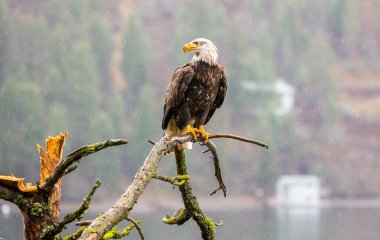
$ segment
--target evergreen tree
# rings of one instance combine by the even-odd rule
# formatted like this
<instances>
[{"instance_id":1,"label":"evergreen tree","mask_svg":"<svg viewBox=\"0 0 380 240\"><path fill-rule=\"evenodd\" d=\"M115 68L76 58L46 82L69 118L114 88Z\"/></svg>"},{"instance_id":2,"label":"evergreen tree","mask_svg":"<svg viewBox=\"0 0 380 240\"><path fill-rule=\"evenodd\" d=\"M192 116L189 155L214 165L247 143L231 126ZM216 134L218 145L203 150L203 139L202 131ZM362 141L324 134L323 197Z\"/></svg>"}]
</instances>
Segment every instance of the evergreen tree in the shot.
<instances>
[{"instance_id":1,"label":"evergreen tree","mask_svg":"<svg viewBox=\"0 0 380 240\"><path fill-rule=\"evenodd\" d=\"M22 19L15 18L11 21L11 25L9 29L9 40L7 46L6 75L9 76L16 76L20 79L27 79L35 82L39 84L42 84L46 78L46 73L50 66L50 51L48 30L45 22L40 19L38 20L33 19L26 17Z\"/></svg>"},{"instance_id":2,"label":"evergreen tree","mask_svg":"<svg viewBox=\"0 0 380 240\"><path fill-rule=\"evenodd\" d=\"M113 46L111 37L111 33L103 21L101 21L97 18L94 18L92 22L91 29L91 39L92 51L96 58L98 71L104 78L108 77L109 73L108 73L110 61L113 49Z\"/></svg>"},{"instance_id":3,"label":"evergreen tree","mask_svg":"<svg viewBox=\"0 0 380 240\"><path fill-rule=\"evenodd\" d=\"M0 56L0 87L4 81L5 77L5 73L6 53L8 45L9 32L9 28L8 23L9 25L8 5L7 1L1 1L0 4Z\"/></svg>"},{"instance_id":4,"label":"evergreen tree","mask_svg":"<svg viewBox=\"0 0 380 240\"><path fill-rule=\"evenodd\" d=\"M220 27L225 18L223 10L219 5L211 1L194 0L182 5L179 5L175 15L175 22L173 35L171 43L172 47L171 56L173 67L177 67L189 60L189 56L183 55L179 55L178 52L182 48L184 44L198 37L204 37L214 41L217 44L216 40L220 38L224 32ZM189 14L191 13L197 13L195 14Z\"/></svg>"},{"instance_id":5,"label":"evergreen tree","mask_svg":"<svg viewBox=\"0 0 380 240\"><path fill-rule=\"evenodd\" d=\"M162 136L162 131L160 127L160 119L161 109L156 107L155 103L158 102L154 96L154 91L151 85L147 83L148 84L143 85L140 93L136 100L135 105L135 109L130 117L131 121L129 138L134 140L129 143L128 159L125 168L132 173L139 167L149 153L151 146L148 142L148 140L153 140L158 139Z\"/></svg>"},{"instance_id":6,"label":"evergreen tree","mask_svg":"<svg viewBox=\"0 0 380 240\"><path fill-rule=\"evenodd\" d=\"M128 91L127 95L132 95L126 97L130 100L134 97L138 96L142 86L145 84L148 78L149 71L148 70L148 61L146 37L143 31L144 28L140 20L135 16L131 15L128 20L127 26L123 34L123 49L122 68L124 76L127 81Z\"/></svg>"},{"instance_id":7,"label":"evergreen tree","mask_svg":"<svg viewBox=\"0 0 380 240\"><path fill-rule=\"evenodd\" d=\"M0 90L0 105L1 119L0 130L1 134L0 141L0 156L1 174L6 175L12 173L20 177L25 177L29 180L38 179L36 169L38 169L38 155L34 144L41 141L43 134L43 130L42 99L39 87L31 81L27 81L14 78L8 78Z\"/></svg>"}]
</instances>

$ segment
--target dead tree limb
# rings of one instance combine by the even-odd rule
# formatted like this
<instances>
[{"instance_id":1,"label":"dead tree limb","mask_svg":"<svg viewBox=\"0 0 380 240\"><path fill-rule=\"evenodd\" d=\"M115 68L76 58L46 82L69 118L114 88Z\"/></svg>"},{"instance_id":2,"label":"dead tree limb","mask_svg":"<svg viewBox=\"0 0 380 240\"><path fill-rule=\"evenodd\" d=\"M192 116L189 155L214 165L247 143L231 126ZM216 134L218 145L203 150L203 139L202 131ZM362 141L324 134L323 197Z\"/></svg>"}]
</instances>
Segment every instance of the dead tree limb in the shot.
<instances>
[{"instance_id":1,"label":"dead tree limb","mask_svg":"<svg viewBox=\"0 0 380 240\"><path fill-rule=\"evenodd\" d=\"M185 223L185 222L191 218L191 217L190 213L189 215L186 209L182 208L180 208L170 217L171 216L167 215L166 216L162 218L162 220L165 224L172 225L176 224L177 225L181 225Z\"/></svg>"},{"instance_id":2,"label":"dead tree limb","mask_svg":"<svg viewBox=\"0 0 380 240\"><path fill-rule=\"evenodd\" d=\"M257 145L268 149L269 147L268 145L260 141L243 137L237 135L229 134L209 134L209 139L218 138L229 138L245 142Z\"/></svg>"},{"instance_id":3,"label":"dead tree limb","mask_svg":"<svg viewBox=\"0 0 380 240\"><path fill-rule=\"evenodd\" d=\"M89 240L102 239L103 236L121 221L127 218L137 201L152 178L156 173L158 165L162 157L169 151L168 144L170 144L167 139L164 138L157 142L146 159L142 167L140 168L135 176L133 181L126 191L111 209L97 218L84 230L80 239L85 239Z\"/></svg>"},{"instance_id":4,"label":"dead tree limb","mask_svg":"<svg viewBox=\"0 0 380 240\"><path fill-rule=\"evenodd\" d=\"M51 238L60 233L67 225L77 219L81 218L83 215L89 208L91 201L96 190L100 187L101 183L99 179L97 179L95 184L92 189L90 193L84 198L82 203L80 207L76 210L66 215L62 221L56 224L52 231L44 233L45 235L41 237L44 237L48 239Z\"/></svg>"},{"instance_id":5,"label":"dead tree limb","mask_svg":"<svg viewBox=\"0 0 380 240\"><path fill-rule=\"evenodd\" d=\"M62 133L55 137L49 137L46 141L46 151L41 146L37 145L38 150L40 154L40 184L33 186L28 183L24 186L22 178L18 178L11 176L0 176L0 199L2 199L15 203L21 211L24 222L24 239L61 239L59 234L66 225L77 217L81 216L88 207L91 198L99 184L98 182L87 198L87 201L76 211L71 215L67 216L62 222L59 222L60 211L59 206L61 191L60 185L63 176L74 170L77 167L73 163L86 156L108 147L115 146L127 143L127 140L110 140L103 142L85 146L77 150L70 154L62 161L63 148L67 137L67 133ZM71 240L76 238L67 238Z\"/></svg>"},{"instance_id":6,"label":"dead tree limb","mask_svg":"<svg viewBox=\"0 0 380 240\"><path fill-rule=\"evenodd\" d=\"M205 215L200 207L196 197L192 192L192 188L189 182L187 181L179 187L184 204L188 215L191 216L198 225L201 231L202 238L206 240L213 240L215 237L215 228L216 226L214 221L209 217ZM175 148L175 155L177 170L177 175L188 175L187 171L186 160L185 154L183 149Z\"/></svg>"},{"instance_id":7,"label":"dead tree limb","mask_svg":"<svg viewBox=\"0 0 380 240\"><path fill-rule=\"evenodd\" d=\"M187 175L184 151L176 147L179 145L193 140L192 136L175 137L170 139L164 137L155 144L149 155L147 156L143 165L135 175L134 179L125 192L115 204L112 208L91 222L91 223L83 232L79 239L84 240L100 240L108 232L120 222L128 218L129 214L135 205L152 178L157 176L157 169L160 161L164 155L174 151L175 153L177 165L177 175ZM186 210L181 212L184 216L180 217L180 220L172 220L181 224L191 217L196 221L201 230L203 239L214 239L215 229L216 223L209 217L203 213L195 197L192 193L191 185L186 181L179 186ZM227 134L209 134L210 138L231 138L269 148L267 145L256 140L244 138L239 136ZM215 171L219 184L224 186L224 191L226 191L221 175L218 156L214 158ZM216 152L216 148L213 149L210 142L211 150Z\"/></svg>"},{"instance_id":8,"label":"dead tree limb","mask_svg":"<svg viewBox=\"0 0 380 240\"><path fill-rule=\"evenodd\" d=\"M223 192L225 198L227 195L227 190L225 185L223 181L221 171L219 158L216 150L216 146L210 139L206 144L206 146L208 149L212 154L213 164L214 162L215 175L217 179L219 184L219 188L213 191L210 195L212 195L216 193L217 191L221 189Z\"/></svg>"},{"instance_id":9,"label":"dead tree limb","mask_svg":"<svg viewBox=\"0 0 380 240\"><path fill-rule=\"evenodd\" d=\"M71 153L63 160L59 163L55 169L54 173L40 186L41 190L50 191L57 181L64 175L72 171L71 167L73 163L78 161L84 157L109 147L127 144L127 140L121 139L112 139L106 141L89 145L84 146L76 150Z\"/></svg>"}]
</instances>

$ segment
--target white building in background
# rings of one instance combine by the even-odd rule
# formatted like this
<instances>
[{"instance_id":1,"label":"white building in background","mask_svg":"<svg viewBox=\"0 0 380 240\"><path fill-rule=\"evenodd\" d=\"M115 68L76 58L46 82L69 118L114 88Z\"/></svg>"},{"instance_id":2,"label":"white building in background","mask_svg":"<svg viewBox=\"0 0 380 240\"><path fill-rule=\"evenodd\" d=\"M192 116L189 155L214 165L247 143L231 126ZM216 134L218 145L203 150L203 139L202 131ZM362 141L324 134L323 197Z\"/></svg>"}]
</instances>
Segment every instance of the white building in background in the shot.
<instances>
[{"instance_id":1,"label":"white building in background","mask_svg":"<svg viewBox=\"0 0 380 240\"><path fill-rule=\"evenodd\" d=\"M318 207L320 204L320 200L321 190L320 181L319 177L312 175L291 175L287 176L282 176L277 180L276 189L277 206L296 207Z\"/></svg>"},{"instance_id":2,"label":"white building in background","mask_svg":"<svg viewBox=\"0 0 380 240\"><path fill-rule=\"evenodd\" d=\"M272 83L264 84L258 84L253 81L244 81L240 84L246 90L254 92L260 92L275 93L279 98L279 104L277 105L275 110L277 115L285 115L289 113L293 110L294 106L295 92L295 88L280 78Z\"/></svg>"}]
</instances>

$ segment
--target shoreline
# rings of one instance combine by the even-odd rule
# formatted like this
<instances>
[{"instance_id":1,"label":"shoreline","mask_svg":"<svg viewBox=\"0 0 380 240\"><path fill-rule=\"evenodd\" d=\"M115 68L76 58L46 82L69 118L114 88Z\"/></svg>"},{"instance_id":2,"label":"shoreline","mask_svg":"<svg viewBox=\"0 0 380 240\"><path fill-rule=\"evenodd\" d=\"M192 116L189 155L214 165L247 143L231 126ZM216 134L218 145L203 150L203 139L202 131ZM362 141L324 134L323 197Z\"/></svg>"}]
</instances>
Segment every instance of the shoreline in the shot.
<instances>
[{"instance_id":1,"label":"shoreline","mask_svg":"<svg viewBox=\"0 0 380 240\"><path fill-rule=\"evenodd\" d=\"M258 210L266 208L269 209L285 209L290 208L319 209L338 208L361 209L380 209L380 198L372 199L322 199L318 205L310 206L281 206L276 203L275 199L259 200L257 198L244 196L238 196L223 198L225 197L211 197L203 196L197 198L203 210L212 212L219 211L223 212L228 211L243 211ZM170 211L175 211L178 209L183 207L181 199L166 197L151 196L140 200L136 205L133 212L142 213L147 213L165 210ZM90 210L92 212L102 212L106 211L113 206L114 202L106 201L108 202L95 202L91 203ZM61 206L62 211L65 212L71 211L80 205L77 203L71 202L69 203L64 201Z\"/></svg>"},{"instance_id":2,"label":"shoreline","mask_svg":"<svg viewBox=\"0 0 380 240\"><path fill-rule=\"evenodd\" d=\"M276 204L276 200L273 198L262 200L252 197L246 196L234 196L225 198L221 196L214 197L204 196L200 196L198 200L203 210L211 212L242 211L247 211L267 209L322 209L380 209L380 198L364 199L322 199L317 206L280 206ZM161 211L166 211L173 212L183 207L181 197L172 197L154 196L143 196L135 206L133 212L140 213L147 213ZM117 199L111 199L107 201L95 201L91 203L89 212L96 213L101 213L106 211L112 207ZM70 212L76 209L80 206L81 202L80 200L76 201L68 200L61 202L61 211L64 213ZM13 204L2 201L1 202L0 206L5 203L9 205L11 213L19 212L18 208Z\"/></svg>"}]
</instances>

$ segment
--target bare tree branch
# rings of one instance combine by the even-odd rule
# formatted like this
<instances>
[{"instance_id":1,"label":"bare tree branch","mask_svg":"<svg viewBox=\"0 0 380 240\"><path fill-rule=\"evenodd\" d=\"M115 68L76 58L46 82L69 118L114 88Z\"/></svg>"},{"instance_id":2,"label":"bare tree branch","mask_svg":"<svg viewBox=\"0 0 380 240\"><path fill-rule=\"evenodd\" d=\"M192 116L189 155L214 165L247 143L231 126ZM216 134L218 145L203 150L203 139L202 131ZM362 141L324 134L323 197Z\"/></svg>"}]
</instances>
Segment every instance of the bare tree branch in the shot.
<instances>
[{"instance_id":1,"label":"bare tree branch","mask_svg":"<svg viewBox=\"0 0 380 240\"><path fill-rule=\"evenodd\" d=\"M88 155L95 153L101 150L109 147L127 144L127 140L123 139L112 139L106 141L89 145L84 146L67 155L67 157L59 163L55 169L54 173L40 186L40 189L45 191L50 192L54 186L62 176L73 170L69 168L73 163Z\"/></svg>"},{"instance_id":2,"label":"bare tree branch","mask_svg":"<svg viewBox=\"0 0 380 240\"><path fill-rule=\"evenodd\" d=\"M215 222L209 217L205 215L200 207L198 202L196 196L193 195L192 190L190 183L187 180L183 185L179 186L180 191L186 210L187 214L191 216L196 222L201 230L202 238L206 240L213 240L215 237ZM185 154L183 149L181 150L175 147L175 154L177 169L177 175L188 175L187 170Z\"/></svg>"},{"instance_id":3,"label":"bare tree branch","mask_svg":"<svg viewBox=\"0 0 380 240\"><path fill-rule=\"evenodd\" d=\"M76 222L76 224L74 225L79 226L87 226L91 224L92 222L92 220L84 220L82 221Z\"/></svg>"},{"instance_id":4,"label":"bare tree branch","mask_svg":"<svg viewBox=\"0 0 380 240\"><path fill-rule=\"evenodd\" d=\"M59 233L63 230L66 225L72 222L76 219L79 219L83 215L85 211L89 209L90 203L96 190L100 187L101 183L99 179L97 179L96 182L91 191L83 200L82 204L81 205L78 209L73 212L66 215L62 221L58 223L56 228L52 231L51 236L53 236L58 233Z\"/></svg>"},{"instance_id":5,"label":"bare tree branch","mask_svg":"<svg viewBox=\"0 0 380 240\"><path fill-rule=\"evenodd\" d=\"M193 140L192 136L188 136L176 137L169 139L164 137L158 142L154 146L150 153L147 157L143 165L138 171L133 181L126 191L114 205L114 206L105 213L97 218L84 230L80 239L85 240L93 240L100 239L122 220L127 219L130 212L133 208L137 201L152 178L157 175L157 168L160 161L163 156L168 153L174 151L176 155L177 163L177 175L187 175L184 152L176 147L179 145ZM214 239L215 229L216 223L209 217L203 214L195 197L192 193L191 187L187 180L179 187L185 204L186 212L196 221L200 228L204 239ZM267 148L267 145L258 141L234 135L226 134L209 134L209 138L230 138L262 146ZM226 190L222 178L218 158L216 154L214 158L215 174L219 183L223 187L226 195ZM213 149L210 142L211 150ZM214 155L216 151L214 147Z\"/></svg>"},{"instance_id":6,"label":"bare tree branch","mask_svg":"<svg viewBox=\"0 0 380 240\"><path fill-rule=\"evenodd\" d=\"M143 231L140 225L141 221L140 220L138 221L134 220L133 218L127 217L126 220L130 221L135 227L139 233L141 239L144 240L144 236Z\"/></svg>"},{"instance_id":7,"label":"bare tree branch","mask_svg":"<svg viewBox=\"0 0 380 240\"><path fill-rule=\"evenodd\" d=\"M269 147L268 145L260 141L253 139L243 137L238 135L230 134L216 134L208 133L209 139L218 138L228 138L237 140L253 144L263 147L268 149ZM182 144L186 142L193 141L193 139L192 135L186 135L188 136L178 137L172 138L173 142L181 143Z\"/></svg>"},{"instance_id":8,"label":"bare tree branch","mask_svg":"<svg viewBox=\"0 0 380 240\"><path fill-rule=\"evenodd\" d=\"M183 208L180 208L174 213L172 217L171 217L168 215L167 215L161 219L165 224L172 225L176 224L177 225L181 225L185 223L185 222L191 218L191 215L187 213L187 210Z\"/></svg>"},{"instance_id":9,"label":"bare tree branch","mask_svg":"<svg viewBox=\"0 0 380 240\"><path fill-rule=\"evenodd\" d=\"M4 186L0 185L0 199L11 202L15 204L21 209L26 206L23 205L27 204L27 198L19 191L14 190L9 188L6 186Z\"/></svg>"},{"instance_id":10,"label":"bare tree branch","mask_svg":"<svg viewBox=\"0 0 380 240\"><path fill-rule=\"evenodd\" d=\"M223 192L225 198L227 195L227 190L225 185L223 181L221 171L219 158L216 149L216 145L210 140L206 143L206 147L210 150L212 154L212 158L214 163L215 175L218 181L220 187L216 190L211 193L210 195L212 195L216 193L217 191L221 189Z\"/></svg>"},{"instance_id":11,"label":"bare tree branch","mask_svg":"<svg viewBox=\"0 0 380 240\"><path fill-rule=\"evenodd\" d=\"M186 181L190 179L190 176L188 175L178 175L174 177L162 176L158 175L154 175L153 178L170 183L175 186L179 186L183 184Z\"/></svg>"},{"instance_id":12,"label":"bare tree branch","mask_svg":"<svg viewBox=\"0 0 380 240\"><path fill-rule=\"evenodd\" d=\"M160 160L169 150L169 145L174 145L174 143L165 138L164 138L157 142L146 159L142 167L140 168L135 176L133 181L126 191L110 210L105 213L94 220L84 231L80 239L86 239L90 240L101 239L104 234L109 231L120 222L128 217L129 213L132 209L148 184L153 176L156 175L156 171Z\"/></svg>"},{"instance_id":13,"label":"bare tree branch","mask_svg":"<svg viewBox=\"0 0 380 240\"><path fill-rule=\"evenodd\" d=\"M218 138L229 138L245 142L257 145L263 147L267 148L268 150L269 146L268 145L260 141L243 137L237 135L229 134L209 134L209 139Z\"/></svg>"},{"instance_id":14,"label":"bare tree branch","mask_svg":"<svg viewBox=\"0 0 380 240\"><path fill-rule=\"evenodd\" d=\"M83 226L74 233L66 237L65 236L63 240L74 240L78 239L86 227L87 226Z\"/></svg>"}]
</instances>

